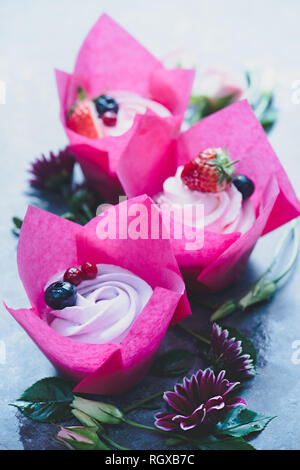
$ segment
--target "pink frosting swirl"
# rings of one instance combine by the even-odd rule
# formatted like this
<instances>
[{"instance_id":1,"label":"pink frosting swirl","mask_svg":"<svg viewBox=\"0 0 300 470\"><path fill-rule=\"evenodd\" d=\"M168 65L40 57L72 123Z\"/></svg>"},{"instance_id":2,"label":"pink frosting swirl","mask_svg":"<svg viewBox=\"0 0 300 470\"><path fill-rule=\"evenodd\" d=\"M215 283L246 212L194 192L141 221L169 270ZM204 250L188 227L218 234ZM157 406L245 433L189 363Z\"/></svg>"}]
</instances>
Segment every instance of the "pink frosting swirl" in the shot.
<instances>
[{"instance_id":1,"label":"pink frosting swirl","mask_svg":"<svg viewBox=\"0 0 300 470\"><path fill-rule=\"evenodd\" d=\"M220 233L230 233L234 231L245 233L250 229L255 220L255 211L251 200L249 199L243 202L241 194L233 184L229 185L226 190L216 193L207 193L199 191L191 191L182 181L180 176L184 166L179 166L175 176L167 178L163 185L163 192L155 197L156 202L161 205L166 204L173 206L181 207L187 204L202 204L204 207L204 227L209 230ZM193 221L190 225L197 226L197 222Z\"/></svg>"},{"instance_id":2,"label":"pink frosting swirl","mask_svg":"<svg viewBox=\"0 0 300 470\"><path fill-rule=\"evenodd\" d=\"M77 287L77 298L76 305L59 310L48 310L46 314L49 325L56 331L62 335L84 343L100 344L109 343L121 343L129 331L132 325L151 297L153 290L144 280L127 270L118 266L103 264L97 265L98 273L95 279L82 281ZM53 277L47 284L45 290L52 282L62 281L64 273L62 272Z\"/></svg>"}]
</instances>

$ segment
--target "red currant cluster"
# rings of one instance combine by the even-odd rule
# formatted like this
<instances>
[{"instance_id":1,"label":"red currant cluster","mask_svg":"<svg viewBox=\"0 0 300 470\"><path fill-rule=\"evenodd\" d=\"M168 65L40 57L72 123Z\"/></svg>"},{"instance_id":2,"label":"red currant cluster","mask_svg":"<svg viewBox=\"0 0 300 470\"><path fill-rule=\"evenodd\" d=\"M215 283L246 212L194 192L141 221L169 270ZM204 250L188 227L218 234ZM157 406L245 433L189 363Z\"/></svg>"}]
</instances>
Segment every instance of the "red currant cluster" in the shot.
<instances>
[{"instance_id":1,"label":"red currant cluster","mask_svg":"<svg viewBox=\"0 0 300 470\"><path fill-rule=\"evenodd\" d=\"M102 120L105 126L112 127L116 126L117 120L117 115L115 112L111 111L106 111L102 116Z\"/></svg>"},{"instance_id":2,"label":"red currant cluster","mask_svg":"<svg viewBox=\"0 0 300 470\"><path fill-rule=\"evenodd\" d=\"M80 284L82 280L90 280L96 278L98 271L97 267L94 263L86 262L79 267L71 267L66 270L64 274L63 280L72 284L76 286Z\"/></svg>"}]
</instances>

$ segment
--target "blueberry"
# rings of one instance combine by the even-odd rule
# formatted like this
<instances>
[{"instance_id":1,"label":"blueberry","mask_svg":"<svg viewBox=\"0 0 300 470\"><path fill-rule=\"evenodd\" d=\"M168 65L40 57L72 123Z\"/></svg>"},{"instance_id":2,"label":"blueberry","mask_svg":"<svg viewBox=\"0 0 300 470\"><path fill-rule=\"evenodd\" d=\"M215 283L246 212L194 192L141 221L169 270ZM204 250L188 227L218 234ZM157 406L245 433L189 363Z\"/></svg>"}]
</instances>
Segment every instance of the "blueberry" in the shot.
<instances>
[{"instance_id":1,"label":"blueberry","mask_svg":"<svg viewBox=\"0 0 300 470\"><path fill-rule=\"evenodd\" d=\"M55 282L49 285L44 294L44 298L47 305L56 310L60 310L66 307L70 306L74 306L76 302L77 294L76 287L68 282Z\"/></svg>"},{"instance_id":2,"label":"blueberry","mask_svg":"<svg viewBox=\"0 0 300 470\"><path fill-rule=\"evenodd\" d=\"M116 101L112 96L106 95L100 95L99 97L94 100L98 115L101 117L106 111L111 111L117 113L118 113L119 107L118 103Z\"/></svg>"},{"instance_id":3,"label":"blueberry","mask_svg":"<svg viewBox=\"0 0 300 470\"><path fill-rule=\"evenodd\" d=\"M243 199L244 200L250 197L253 193L255 188L254 184L251 179L250 179L244 175L234 175L233 178L233 182L236 187L242 195Z\"/></svg>"}]
</instances>

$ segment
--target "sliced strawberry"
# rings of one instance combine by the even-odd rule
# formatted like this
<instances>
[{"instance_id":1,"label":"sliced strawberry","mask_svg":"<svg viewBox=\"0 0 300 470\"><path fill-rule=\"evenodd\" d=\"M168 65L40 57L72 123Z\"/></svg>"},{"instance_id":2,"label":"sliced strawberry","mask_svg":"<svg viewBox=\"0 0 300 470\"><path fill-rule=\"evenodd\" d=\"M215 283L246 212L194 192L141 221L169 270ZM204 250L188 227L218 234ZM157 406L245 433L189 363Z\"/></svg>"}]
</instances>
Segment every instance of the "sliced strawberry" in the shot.
<instances>
[{"instance_id":1,"label":"sliced strawberry","mask_svg":"<svg viewBox=\"0 0 300 470\"><path fill-rule=\"evenodd\" d=\"M101 137L99 130L97 126L97 118L93 108L94 104L87 99L85 99L75 104L75 108L71 110L67 119L67 124L68 128L81 135L94 139Z\"/></svg>"},{"instance_id":2,"label":"sliced strawberry","mask_svg":"<svg viewBox=\"0 0 300 470\"><path fill-rule=\"evenodd\" d=\"M227 152L225 149L215 148L217 149L211 148L203 151L193 160L189 162L185 165L181 174L181 178L183 182L189 189L199 191L216 193L225 190L227 186L231 183L234 170L233 164L236 163L231 161Z\"/></svg>"}]
</instances>

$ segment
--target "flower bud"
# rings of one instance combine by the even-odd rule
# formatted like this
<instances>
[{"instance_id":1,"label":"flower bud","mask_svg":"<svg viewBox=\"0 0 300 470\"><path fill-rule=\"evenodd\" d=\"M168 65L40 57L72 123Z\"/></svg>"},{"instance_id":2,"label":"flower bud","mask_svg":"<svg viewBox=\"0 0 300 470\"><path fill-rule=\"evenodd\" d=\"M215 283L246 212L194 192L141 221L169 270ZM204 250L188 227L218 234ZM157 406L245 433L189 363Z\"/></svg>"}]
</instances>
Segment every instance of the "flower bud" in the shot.
<instances>
[{"instance_id":1,"label":"flower bud","mask_svg":"<svg viewBox=\"0 0 300 470\"><path fill-rule=\"evenodd\" d=\"M77 426L71 426L69 427L61 427L61 428L56 437L56 440L62 445L66 447L71 450L109 450L109 448L101 441L97 435L96 430L93 428Z\"/></svg>"},{"instance_id":2,"label":"flower bud","mask_svg":"<svg viewBox=\"0 0 300 470\"><path fill-rule=\"evenodd\" d=\"M276 282L266 280L262 277L251 289L251 290L246 293L246 295L241 298L238 303L238 307L244 310L248 307L257 303L264 301L269 300L271 296L272 296L276 289Z\"/></svg>"},{"instance_id":3,"label":"flower bud","mask_svg":"<svg viewBox=\"0 0 300 470\"><path fill-rule=\"evenodd\" d=\"M111 424L118 424L122 422L123 414L118 408L110 404L106 404L106 403L88 400L80 397L76 397L71 404L71 407L76 409L84 413L102 423Z\"/></svg>"},{"instance_id":4,"label":"flower bud","mask_svg":"<svg viewBox=\"0 0 300 470\"><path fill-rule=\"evenodd\" d=\"M98 422L85 413L77 409L73 409L72 412L72 413L81 424L88 427L93 428L94 428L98 431L96 432L103 431L103 427L101 426L99 422Z\"/></svg>"}]
</instances>

